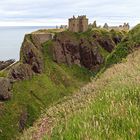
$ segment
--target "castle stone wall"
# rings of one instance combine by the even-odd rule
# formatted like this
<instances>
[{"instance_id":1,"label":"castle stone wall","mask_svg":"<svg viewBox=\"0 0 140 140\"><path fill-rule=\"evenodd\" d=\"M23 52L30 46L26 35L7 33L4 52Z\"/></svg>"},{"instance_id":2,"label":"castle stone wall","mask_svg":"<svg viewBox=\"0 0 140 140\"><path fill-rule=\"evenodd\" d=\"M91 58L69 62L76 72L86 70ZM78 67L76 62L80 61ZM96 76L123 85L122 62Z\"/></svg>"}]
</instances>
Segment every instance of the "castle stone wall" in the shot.
<instances>
[{"instance_id":1,"label":"castle stone wall","mask_svg":"<svg viewBox=\"0 0 140 140\"><path fill-rule=\"evenodd\" d=\"M72 19L71 17L69 20L69 31L76 32L84 32L88 30L88 18L87 20L86 16L78 16L78 18L75 18L74 15Z\"/></svg>"}]
</instances>

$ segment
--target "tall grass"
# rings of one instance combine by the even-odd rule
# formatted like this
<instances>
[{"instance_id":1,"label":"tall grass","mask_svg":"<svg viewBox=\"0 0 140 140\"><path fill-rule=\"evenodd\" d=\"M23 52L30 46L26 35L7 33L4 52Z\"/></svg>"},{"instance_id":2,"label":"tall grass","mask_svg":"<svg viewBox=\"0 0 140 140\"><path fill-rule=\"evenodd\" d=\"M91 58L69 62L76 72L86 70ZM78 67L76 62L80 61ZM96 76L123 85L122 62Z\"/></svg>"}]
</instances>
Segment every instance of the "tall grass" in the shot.
<instances>
[{"instance_id":1,"label":"tall grass","mask_svg":"<svg viewBox=\"0 0 140 140\"><path fill-rule=\"evenodd\" d=\"M80 98L77 94L78 99L76 104L77 108L74 106L72 111L67 114L67 112L61 104L59 108L61 108L60 113L56 118L57 122L52 129L51 133L43 138L45 139L60 140L64 139L69 140L98 140L102 139L109 140L121 140L119 139L128 140L139 139L140 137L140 95L140 60L139 62L140 56L140 49L134 53L128 56L125 62L115 65L111 68L110 68L103 74L101 76L98 80L94 81L86 87L84 91L85 92L82 103ZM74 98L66 104L70 104L74 102ZM72 110L71 107L66 110ZM64 114L61 116L60 118L60 114Z\"/></svg>"},{"instance_id":2,"label":"tall grass","mask_svg":"<svg viewBox=\"0 0 140 140\"><path fill-rule=\"evenodd\" d=\"M117 45L116 49L108 56L105 64L105 67L109 67L110 65L115 64L121 62L125 57L126 59L127 55L131 53L136 49L140 47L140 24L138 24L138 25L128 32L121 42Z\"/></svg>"}]
</instances>

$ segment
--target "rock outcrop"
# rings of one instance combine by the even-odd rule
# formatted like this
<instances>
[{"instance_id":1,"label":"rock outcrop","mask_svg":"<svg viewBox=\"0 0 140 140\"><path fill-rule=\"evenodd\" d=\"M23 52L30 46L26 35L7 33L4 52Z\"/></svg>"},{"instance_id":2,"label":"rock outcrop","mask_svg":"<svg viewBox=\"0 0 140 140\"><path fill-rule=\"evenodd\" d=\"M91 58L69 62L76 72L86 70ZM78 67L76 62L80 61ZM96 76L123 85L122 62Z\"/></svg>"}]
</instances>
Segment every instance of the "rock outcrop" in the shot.
<instances>
[{"instance_id":1,"label":"rock outcrop","mask_svg":"<svg viewBox=\"0 0 140 140\"><path fill-rule=\"evenodd\" d=\"M15 63L15 64L12 63L16 62L14 60L10 60L3 62L4 61L0 61L0 70L4 69L12 64L14 65L12 65L8 70L7 68L8 78L0 78L0 101L10 100L12 94L11 92L12 82L18 81L19 80L23 80L31 78L34 74L41 73L43 72L44 68L44 61L42 51L42 44L47 41L51 39L52 39L52 34L46 33L30 33L32 34L25 35L25 36L20 52L20 61ZM22 126L22 123L21 124Z\"/></svg>"},{"instance_id":2,"label":"rock outcrop","mask_svg":"<svg viewBox=\"0 0 140 140\"><path fill-rule=\"evenodd\" d=\"M35 73L39 74L43 72L44 70L44 63L42 51L42 44L47 41L51 39L52 39L52 34L46 33L33 33L25 35L24 42L23 40L22 46L20 52L20 60L18 64L17 64L10 70L9 77L13 79L18 80L28 79L32 77Z\"/></svg>"},{"instance_id":3,"label":"rock outcrop","mask_svg":"<svg viewBox=\"0 0 140 140\"><path fill-rule=\"evenodd\" d=\"M43 60L43 56L41 50L41 45L38 45L41 43L37 41L39 40L35 40L35 38L32 38L32 35L26 35L24 39L24 41L21 48L20 58L20 62L24 63L22 64L27 64L31 66L31 69L34 71L32 72L39 73L43 72L44 65ZM33 42L36 41L36 43Z\"/></svg>"},{"instance_id":4,"label":"rock outcrop","mask_svg":"<svg viewBox=\"0 0 140 140\"><path fill-rule=\"evenodd\" d=\"M0 101L10 100L8 99L10 99L12 94L11 91L12 85L12 81L10 79L6 78L0 78Z\"/></svg>"},{"instance_id":5,"label":"rock outcrop","mask_svg":"<svg viewBox=\"0 0 140 140\"><path fill-rule=\"evenodd\" d=\"M10 60L4 61L0 61L0 70L2 70L6 68L15 62L15 60L11 59Z\"/></svg>"},{"instance_id":6,"label":"rock outcrop","mask_svg":"<svg viewBox=\"0 0 140 140\"><path fill-rule=\"evenodd\" d=\"M46 33L31 33L33 34L29 34L25 36L24 41L21 48L20 55L20 62L22 62L24 64L28 64L30 65L32 70L34 71L32 72L38 73L42 73L44 69L44 64L42 52L42 44L47 41L51 39L52 39L52 34Z\"/></svg>"},{"instance_id":7,"label":"rock outcrop","mask_svg":"<svg viewBox=\"0 0 140 140\"><path fill-rule=\"evenodd\" d=\"M31 78L34 74L34 72L32 70L30 65L28 64L17 63L13 68L12 67L9 73L9 78L15 80L22 80Z\"/></svg>"},{"instance_id":8,"label":"rock outcrop","mask_svg":"<svg viewBox=\"0 0 140 140\"><path fill-rule=\"evenodd\" d=\"M100 66L104 61L105 58L104 57L102 52L100 51L102 50L108 53L112 52L112 51L115 47L115 43L107 31L103 31L107 34L106 35L97 31L92 31L87 34L84 34L84 33L81 35L75 33L69 32L63 32L56 35L53 41L53 58L55 62L60 63L64 63L69 65L76 64L80 66L83 66L91 70L98 70Z\"/></svg>"}]
</instances>

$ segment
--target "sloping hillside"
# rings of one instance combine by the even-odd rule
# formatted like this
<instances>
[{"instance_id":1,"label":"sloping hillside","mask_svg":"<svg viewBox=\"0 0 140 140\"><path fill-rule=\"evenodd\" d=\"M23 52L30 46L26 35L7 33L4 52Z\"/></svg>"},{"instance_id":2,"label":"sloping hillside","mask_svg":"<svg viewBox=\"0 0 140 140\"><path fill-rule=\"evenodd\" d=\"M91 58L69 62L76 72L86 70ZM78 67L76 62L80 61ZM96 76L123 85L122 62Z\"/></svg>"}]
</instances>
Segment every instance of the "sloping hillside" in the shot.
<instances>
[{"instance_id":1,"label":"sloping hillside","mask_svg":"<svg viewBox=\"0 0 140 140\"><path fill-rule=\"evenodd\" d=\"M111 139L115 140L122 139L139 139L140 134L139 130L140 126L140 107L139 109L140 95L139 93L140 89L140 52L139 45L140 27L139 25L129 32L127 36L117 47L108 58L106 62L106 67L116 64L109 68L103 73L89 84L84 87L76 94L65 98L55 105L49 108L42 116L34 125L34 127L29 129L30 130L25 131L21 139L30 139L34 140L45 139L43 140L50 139L54 140L59 139L73 140L90 139ZM114 64L121 61L123 63Z\"/></svg>"},{"instance_id":2,"label":"sloping hillside","mask_svg":"<svg viewBox=\"0 0 140 140\"><path fill-rule=\"evenodd\" d=\"M13 95L9 101L1 102L0 103L0 140L6 140L15 139L19 133L20 131L21 133L24 128L27 128L31 126L36 119L40 116L41 112L43 112L45 108L53 104L63 97L75 93L73 92L82 86L90 81L90 77L92 76L92 73L84 68L79 68L78 66L74 65L70 67L66 65L63 64L59 65L57 63L53 62L50 55L49 54L49 50L48 46L45 46L43 52L44 56L45 68L44 72L42 74L38 74L36 75L32 78L14 83L12 91ZM2 74L1 76L7 76L3 74Z\"/></svg>"},{"instance_id":3,"label":"sloping hillside","mask_svg":"<svg viewBox=\"0 0 140 140\"><path fill-rule=\"evenodd\" d=\"M48 138L55 139L53 140L60 139L64 139L69 140L76 139L74 140L89 139L130 139L130 140L134 139L138 139L140 134L139 132L140 124L140 112L139 103L140 93L139 95L140 87L140 50L138 50L127 57L126 62L117 64L110 68L104 73L103 73L99 79L94 80L89 84L83 88L78 93L73 96L68 97L64 99L58 104L48 109L46 113L43 114L41 118L34 126L34 127L25 132L21 139L37 139L44 138L44 140ZM44 136L47 133L45 137Z\"/></svg>"},{"instance_id":4,"label":"sloping hillside","mask_svg":"<svg viewBox=\"0 0 140 140\"><path fill-rule=\"evenodd\" d=\"M91 77L95 76L96 72L100 69L100 65L102 65L105 59L108 55L116 46L120 42L124 35L122 32L109 31L102 29L93 29L83 33L73 33L68 31L50 30L41 30L25 35L20 52L20 61L7 68L6 70L0 72L0 83L5 83L0 86L1 91L0 92L0 139L5 140L14 139L26 128L30 127L40 116L41 112L44 112L45 109L57 103L61 99L66 96L70 95L74 93L81 87L90 82ZM63 60L68 60L66 61L63 64ZM54 40L52 39L55 34ZM92 72L89 70L93 70Z\"/></svg>"},{"instance_id":5,"label":"sloping hillside","mask_svg":"<svg viewBox=\"0 0 140 140\"><path fill-rule=\"evenodd\" d=\"M131 53L136 49L140 47L140 24L138 24L138 25L128 32L121 42L118 45L111 54L112 55L109 55L106 61L105 67L109 67L110 65L120 62L124 57L125 59L127 55Z\"/></svg>"}]
</instances>

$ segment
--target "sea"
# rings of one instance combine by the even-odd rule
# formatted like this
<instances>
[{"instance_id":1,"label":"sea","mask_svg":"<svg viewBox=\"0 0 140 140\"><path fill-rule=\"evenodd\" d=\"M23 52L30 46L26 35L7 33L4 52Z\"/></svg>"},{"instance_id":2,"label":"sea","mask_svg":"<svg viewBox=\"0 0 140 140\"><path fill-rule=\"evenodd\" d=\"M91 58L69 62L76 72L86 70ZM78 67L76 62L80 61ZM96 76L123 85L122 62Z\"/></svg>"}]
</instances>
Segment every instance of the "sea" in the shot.
<instances>
[{"instance_id":1,"label":"sea","mask_svg":"<svg viewBox=\"0 0 140 140\"><path fill-rule=\"evenodd\" d=\"M0 61L4 61L10 59L15 59L17 62L19 59L20 47L21 47L25 34L27 34L40 29L44 29L55 28L51 26L23 26L25 27L21 26L16 27L14 26L15 27L7 26L9 27L5 26L7 27L0 27Z\"/></svg>"}]
</instances>

